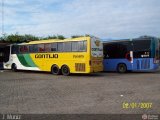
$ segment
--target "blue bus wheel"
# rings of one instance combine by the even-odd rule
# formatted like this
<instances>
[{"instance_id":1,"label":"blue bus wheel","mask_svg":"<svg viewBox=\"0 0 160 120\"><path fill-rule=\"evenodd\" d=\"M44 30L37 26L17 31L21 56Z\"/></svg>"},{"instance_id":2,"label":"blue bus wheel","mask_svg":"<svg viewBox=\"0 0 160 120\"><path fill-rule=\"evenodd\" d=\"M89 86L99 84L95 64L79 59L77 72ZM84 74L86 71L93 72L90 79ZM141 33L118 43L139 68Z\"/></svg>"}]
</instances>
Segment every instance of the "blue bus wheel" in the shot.
<instances>
[{"instance_id":1,"label":"blue bus wheel","mask_svg":"<svg viewBox=\"0 0 160 120\"><path fill-rule=\"evenodd\" d=\"M121 63L122 64L118 64L117 69L118 72L121 73L125 73L127 70L127 68L125 64Z\"/></svg>"}]
</instances>

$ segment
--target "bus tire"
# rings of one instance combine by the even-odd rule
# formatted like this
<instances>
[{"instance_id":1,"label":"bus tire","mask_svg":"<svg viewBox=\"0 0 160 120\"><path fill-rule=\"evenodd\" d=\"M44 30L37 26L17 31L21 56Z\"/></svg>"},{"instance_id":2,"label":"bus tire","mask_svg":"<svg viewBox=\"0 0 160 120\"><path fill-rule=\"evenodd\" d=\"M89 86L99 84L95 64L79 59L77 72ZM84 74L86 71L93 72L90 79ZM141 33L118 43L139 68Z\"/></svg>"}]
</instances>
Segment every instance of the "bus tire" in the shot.
<instances>
[{"instance_id":1,"label":"bus tire","mask_svg":"<svg viewBox=\"0 0 160 120\"><path fill-rule=\"evenodd\" d=\"M117 70L119 73L125 73L127 70L127 68L125 64L124 63L120 63L119 65L118 63Z\"/></svg>"},{"instance_id":2,"label":"bus tire","mask_svg":"<svg viewBox=\"0 0 160 120\"><path fill-rule=\"evenodd\" d=\"M60 70L58 66L56 65L52 65L51 69L51 73L54 75L59 75L60 74Z\"/></svg>"},{"instance_id":3,"label":"bus tire","mask_svg":"<svg viewBox=\"0 0 160 120\"><path fill-rule=\"evenodd\" d=\"M63 65L61 68L62 74L66 76L68 76L70 74L70 70L68 66L67 65Z\"/></svg>"},{"instance_id":4,"label":"bus tire","mask_svg":"<svg viewBox=\"0 0 160 120\"><path fill-rule=\"evenodd\" d=\"M17 72L17 66L14 62L11 67L11 70L15 72Z\"/></svg>"}]
</instances>

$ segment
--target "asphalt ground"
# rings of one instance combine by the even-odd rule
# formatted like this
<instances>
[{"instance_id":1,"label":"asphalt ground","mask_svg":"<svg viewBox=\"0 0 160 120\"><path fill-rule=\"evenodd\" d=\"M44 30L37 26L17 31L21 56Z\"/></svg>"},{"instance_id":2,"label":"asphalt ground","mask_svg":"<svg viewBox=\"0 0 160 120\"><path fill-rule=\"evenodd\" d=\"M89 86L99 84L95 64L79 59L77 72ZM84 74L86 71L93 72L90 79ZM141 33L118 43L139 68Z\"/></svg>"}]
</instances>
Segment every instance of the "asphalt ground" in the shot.
<instances>
[{"instance_id":1,"label":"asphalt ground","mask_svg":"<svg viewBox=\"0 0 160 120\"><path fill-rule=\"evenodd\" d=\"M24 71L13 72L9 70L0 70L0 113L3 114L11 113L14 114L145 114L160 114L160 71L153 73L127 73L123 74L115 73L106 73L106 72L90 74L73 74L69 76L65 76L61 75L55 76L49 73L42 72Z\"/></svg>"}]
</instances>

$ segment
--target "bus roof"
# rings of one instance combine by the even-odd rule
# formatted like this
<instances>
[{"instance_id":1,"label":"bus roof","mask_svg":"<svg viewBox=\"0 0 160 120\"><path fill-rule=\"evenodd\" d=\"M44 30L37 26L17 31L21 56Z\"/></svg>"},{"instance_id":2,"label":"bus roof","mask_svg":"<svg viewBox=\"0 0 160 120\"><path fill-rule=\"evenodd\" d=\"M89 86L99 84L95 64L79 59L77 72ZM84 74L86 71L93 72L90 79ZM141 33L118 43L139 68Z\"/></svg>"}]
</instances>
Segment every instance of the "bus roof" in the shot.
<instances>
[{"instance_id":1,"label":"bus roof","mask_svg":"<svg viewBox=\"0 0 160 120\"><path fill-rule=\"evenodd\" d=\"M88 37L83 37L73 38L69 38L62 40L58 39L54 39L42 40L35 41L31 41L27 43L20 43L19 45L33 44L47 43L58 42L64 42L71 41L75 41L84 40L82 39L86 40L90 38L91 37L86 36Z\"/></svg>"},{"instance_id":2,"label":"bus roof","mask_svg":"<svg viewBox=\"0 0 160 120\"><path fill-rule=\"evenodd\" d=\"M121 39L119 40L115 40L103 41L103 43L109 43L118 42L122 42L131 41L131 39Z\"/></svg>"},{"instance_id":3,"label":"bus roof","mask_svg":"<svg viewBox=\"0 0 160 120\"><path fill-rule=\"evenodd\" d=\"M137 38L127 39L123 39L115 40L103 41L103 43L107 43L120 42L132 41L137 40L147 40L156 39L156 37L148 36L141 36Z\"/></svg>"}]
</instances>

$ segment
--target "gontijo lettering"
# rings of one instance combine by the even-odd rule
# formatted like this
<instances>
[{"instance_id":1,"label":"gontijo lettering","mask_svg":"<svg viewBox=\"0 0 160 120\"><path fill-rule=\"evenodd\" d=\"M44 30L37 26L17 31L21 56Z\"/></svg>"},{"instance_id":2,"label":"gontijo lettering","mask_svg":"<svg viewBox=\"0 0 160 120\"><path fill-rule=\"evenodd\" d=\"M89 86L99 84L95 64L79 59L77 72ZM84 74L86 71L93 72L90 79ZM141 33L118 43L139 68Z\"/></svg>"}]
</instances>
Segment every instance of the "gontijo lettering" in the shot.
<instances>
[{"instance_id":1,"label":"gontijo lettering","mask_svg":"<svg viewBox=\"0 0 160 120\"><path fill-rule=\"evenodd\" d=\"M58 58L58 54L37 54L36 53L35 58Z\"/></svg>"}]
</instances>

